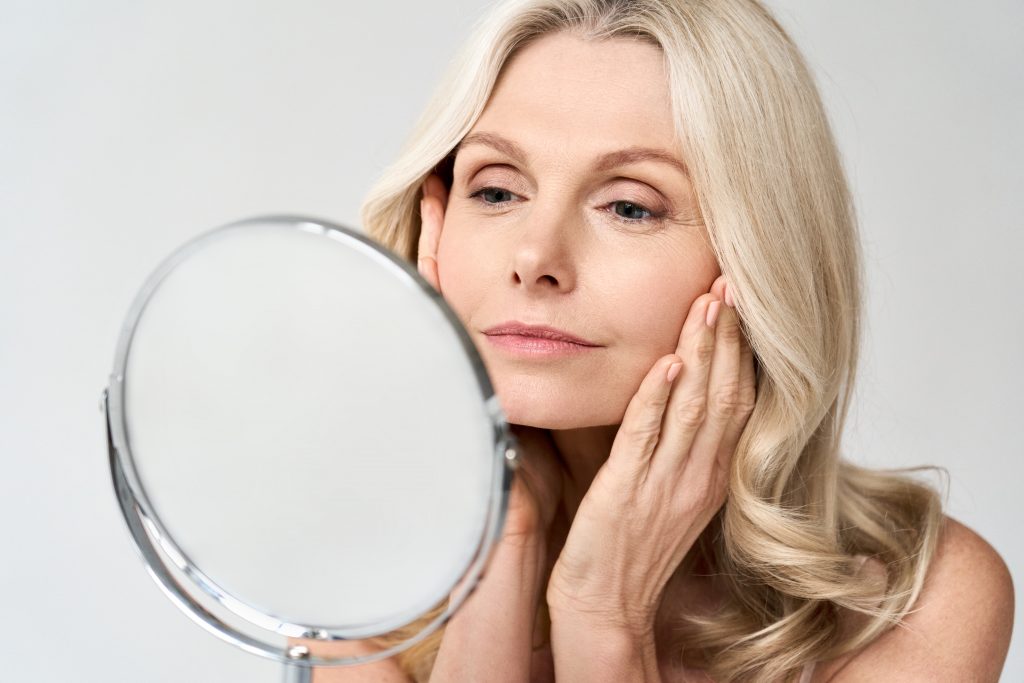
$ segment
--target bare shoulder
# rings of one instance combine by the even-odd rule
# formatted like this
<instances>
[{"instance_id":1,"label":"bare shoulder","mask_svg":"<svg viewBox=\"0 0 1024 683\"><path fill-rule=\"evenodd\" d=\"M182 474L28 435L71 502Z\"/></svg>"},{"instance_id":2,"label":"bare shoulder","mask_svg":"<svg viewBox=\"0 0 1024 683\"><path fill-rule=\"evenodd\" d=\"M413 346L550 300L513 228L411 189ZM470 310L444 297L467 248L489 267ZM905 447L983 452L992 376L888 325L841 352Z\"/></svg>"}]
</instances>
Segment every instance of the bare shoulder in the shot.
<instances>
[{"instance_id":1,"label":"bare shoulder","mask_svg":"<svg viewBox=\"0 0 1024 683\"><path fill-rule=\"evenodd\" d=\"M961 680L998 681L1008 651L1014 616L1014 588L1008 567L997 551L976 532L947 516L936 554L927 573L917 604L900 624L855 654L821 665L814 680L845 682L874 680L907 681ZM879 565L870 571L882 571Z\"/></svg>"}]
</instances>

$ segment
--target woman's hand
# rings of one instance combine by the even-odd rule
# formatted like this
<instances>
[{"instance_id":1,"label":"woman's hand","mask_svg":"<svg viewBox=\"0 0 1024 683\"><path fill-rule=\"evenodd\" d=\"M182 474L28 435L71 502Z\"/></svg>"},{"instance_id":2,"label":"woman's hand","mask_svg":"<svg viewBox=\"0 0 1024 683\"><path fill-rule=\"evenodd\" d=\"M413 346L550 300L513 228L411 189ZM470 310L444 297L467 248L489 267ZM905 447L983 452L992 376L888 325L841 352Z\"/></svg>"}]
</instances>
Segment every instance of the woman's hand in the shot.
<instances>
[{"instance_id":1,"label":"woman's hand","mask_svg":"<svg viewBox=\"0 0 1024 683\"><path fill-rule=\"evenodd\" d=\"M742 334L724 277L719 277L709 292L694 300L682 329L676 353L657 360L628 406L609 455L580 504L564 546L553 569L546 593L555 630L559 621L571 626L650 638L663 589L691 546L726 500L731 458L754 405L756 389L752 353Z\"/></svg>"}]
</instances>

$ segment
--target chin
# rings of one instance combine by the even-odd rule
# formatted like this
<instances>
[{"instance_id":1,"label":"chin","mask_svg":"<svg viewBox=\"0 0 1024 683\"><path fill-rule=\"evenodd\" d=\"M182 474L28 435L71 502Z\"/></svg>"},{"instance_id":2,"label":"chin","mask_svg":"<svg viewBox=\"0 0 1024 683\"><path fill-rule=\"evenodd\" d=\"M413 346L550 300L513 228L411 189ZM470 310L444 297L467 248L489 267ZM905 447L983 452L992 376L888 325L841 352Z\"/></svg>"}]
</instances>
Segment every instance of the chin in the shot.
<instances>
[{"instance_id":1,"label":"chin","mask_svg":"<svg viewBox=\"0 0 1024 683\"><path fill-rule=\"evenodd\" d=\"M517 411L510 407L506 412L506 419L508 423L538 428L553 430L564 430L590 426L589 421L582 421L572 416L557 415L543 410L535 410Z\"/></svg>"},{"instance_id":2,"label":"chin","mask_svg":"<svg viewBox=\"0 0 1024 683\"><path fill-rule=\"evenodd\" d=\"M495 390L508 423L545 429L564 430L620 423L625 411L625 404L621 407L594 400L594 396L606 396L599 387L576 387L572 389L554 386L531 386L530 382L513 382L510 386L496 379Z\"/></svg>"}]
</instances>

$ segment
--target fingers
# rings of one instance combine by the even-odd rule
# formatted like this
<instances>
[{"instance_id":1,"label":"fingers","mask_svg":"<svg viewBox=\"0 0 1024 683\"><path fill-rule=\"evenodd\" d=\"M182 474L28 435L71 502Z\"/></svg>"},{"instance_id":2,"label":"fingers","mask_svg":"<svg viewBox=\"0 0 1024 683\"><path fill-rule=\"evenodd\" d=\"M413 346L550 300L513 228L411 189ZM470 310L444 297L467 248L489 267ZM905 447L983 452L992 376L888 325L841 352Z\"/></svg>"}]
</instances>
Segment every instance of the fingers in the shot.
<instances>
[{"instance_id":1,"label":"fingers","mask_svg":"<svg viewBox=\"0 0 1024 683\"><path fill-rule=\"evenodd\" d=\"M721 314L722 302L715 294L709 292L700 296L694 301L684 322L676 352L683 360L681 375L667 403L660 439L651 462L651 474L655 477L665 477L670 481L678 480L678 474L691 456L691 445L707 414L707 394L712 362L716 346L715 330L708 324L709 313L715 325Z\"/></svg>"},{"instance_id":2,"label":"fingers","mask_svg":"<svg viewBox=\"0 0 1024 683\"><path fill-rule=\"evenodd\" d=\"M421 228L417 253L417 264L420 274L440 293L440 287L437 254L448 198L448 194L443 182L436 174L429 174L422 186L423 197L420 202Z\"/></svg>"},{"instance_id":3,"label":"fingers","mask_svg":"<svg viewBox=\"0 0 1024 683\"><path fill-rule=\"evenodd\" d=\"M609 458L612 467L621 467L628 471L646 476L650 459L660 438L664 413L675 380L682 368L682 359L674 353L660 359L653 366L628 404L621 426L616 435Z\"/></svg>"},{"instance_id":4,"label":"fingers","mask_svg":"<svg viewBox=\"0 0 1024 683\"><path fill-rule=\"evenodd\" d=\"M688 482L717 497L724 493L732 457L753 406L756 391L751 350L744 337L733 295L722 275L714 282L709 293L695 300L683 329L678 353L684 358L683 376L668 402L661 438L652 461L652 474L677 480L685 468ZM706 311L717 303L717 318L713 328L699 325L702 310ZM707 346L709 338L711 342L710 353Z\"/></svg>"},{"instance_id":5,"label":"fingers","mask_svg":"<svg viewBox=\"0 0 1024 683\"><path fill-rule=\"evenodd\" d=\"M737 441L756 400L756 377L753 353L744 331L737 306L734 287L728 285L723 275L717 279L712 287L711 291L721 297L728 308L732 309L727 326L730 330L734 321L736 332L736 338L739 348L739 389L737 397L737 410L730 421L726 434L726 440L732 432L736 432L735 436Z\"/></svg>"},{"instance_id":6,"label":"fingers","mask_svg":"<svg viewBox=\"0 0 1024 683\"><path fill-rule=\"evenodd\" d=\"M720 275L714 282L710 288L710 292L723 301L725 305L735 309L736 305L734 300L732 288L727 286L727 280L724 275Z\"/></svg>"},{"instance_id":7,"label":"fingers","mask_svg":"<svg viewBox=\"0 0 1024 683\"><path fill-rule=\"evenodd\" d=\"M737 321L739 344L739 388L736 409L727 426L722 443L722 449L728 452L724 455L720 453L724 477L728 477L731 464L732 455L736 450L740 438L756 403L757 383L752 349L743 334L739 323L738 316L734 310ZM730 298L735 301L730 292Z\"/></svg>"},{"instance_id":8,"label":"fingers","mask_svg":"<svg viewBox=\"0 0 1024 683\"><path fill-rule=\"evenodd\" d=\"M723 493L729 465L738 437L732 439L736 419L741 411L741 349L742 333L736 311L728 305L721 305L715 331L716 340L707 389L707 408L704 420L694 437L687 466L695 481L709 483L707 491L716 497Z\"/></svg>"}]
</instances>

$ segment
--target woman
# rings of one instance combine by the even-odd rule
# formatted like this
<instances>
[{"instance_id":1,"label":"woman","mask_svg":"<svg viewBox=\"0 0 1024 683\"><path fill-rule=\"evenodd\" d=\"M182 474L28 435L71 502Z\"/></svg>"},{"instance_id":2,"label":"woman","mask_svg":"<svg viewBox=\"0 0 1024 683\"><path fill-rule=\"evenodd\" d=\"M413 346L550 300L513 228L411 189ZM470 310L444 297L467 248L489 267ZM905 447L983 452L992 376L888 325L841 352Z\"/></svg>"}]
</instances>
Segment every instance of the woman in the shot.
<instances>
[{"instance_id":1,"label":"woman","mask_svg":"<svg viewBox=\"0 0 1024 683\"><path fill-rule=\"evenodd\" d=\"M480 25L397 161L375 185L362 210L368 234L413 262L452 306L479 348L526 461L514 483L507 526L484 579L445 629L392 659L361 667L316 671L315 680L564 681L998 680L1012 625L1012 583L1000 556L974 532L943 515L937 492L905 475L861 469L840 458L840 440L855 377L860 324L861 273L854 212L835 144L812 77L786 33L757 0L522 0L502 4Z\"/></svg>"}]
</instances>

